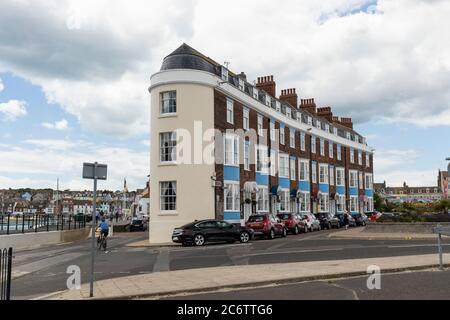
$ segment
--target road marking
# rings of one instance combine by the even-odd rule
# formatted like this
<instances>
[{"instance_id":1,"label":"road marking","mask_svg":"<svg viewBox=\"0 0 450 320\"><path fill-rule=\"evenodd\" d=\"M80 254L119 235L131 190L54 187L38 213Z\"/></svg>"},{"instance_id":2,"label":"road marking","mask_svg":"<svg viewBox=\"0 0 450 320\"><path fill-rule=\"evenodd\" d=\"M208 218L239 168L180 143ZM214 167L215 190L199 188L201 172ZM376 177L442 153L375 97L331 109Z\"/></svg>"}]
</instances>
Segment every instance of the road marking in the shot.
<instances>
[{"instance_id":1,"label":"road marking","mask_svg":"<svg viewBox=\"0 0 450 320\"><path fill-rule=\"evenodd\" d=\"M335 283L331 283L323 281L322 282L335 287L351 292L354 298L354 300L360 300L356 291L350 288L345 287L341 285Z\"/></svg>"},{"instance_id":2,"label":"road marking","mask_svg":"<svg viewBox=\"0 0 450 320\"><path fill-rule=\"evenodd\" d=\"M156 261L153 268L153 272L163 272L170 271L170 257L169 250L165 249L161 249L163 250L160 250L157 256Z\"/></svg>"},{"instance_id":3,"label":"road marking","mask_svg":"<svg viewBox=\"0 0 450 320\"><path fill-rule=\"evenodd\" d=\"M343 248L336 248L332 249L320 249L300 250L284 251L274 252L258 253L248 254L244 256L256 256L273 255L286 254L299 253L303 253L322 252L338 251L342 251L345 249Z\"/></svg>"},{"instance_id":4,"label":"road marking","mask_svg":"<svg viewBox=\"0 0 450 320\"><path fill-rule=\"evenodd\" d=\"M394 245L386 246L389 248L406 248L423 247L437 247L437 244L413 244L409 245ZM450 246L450 244L444 244L441 246Z\"/></svg>"}]
</instances>

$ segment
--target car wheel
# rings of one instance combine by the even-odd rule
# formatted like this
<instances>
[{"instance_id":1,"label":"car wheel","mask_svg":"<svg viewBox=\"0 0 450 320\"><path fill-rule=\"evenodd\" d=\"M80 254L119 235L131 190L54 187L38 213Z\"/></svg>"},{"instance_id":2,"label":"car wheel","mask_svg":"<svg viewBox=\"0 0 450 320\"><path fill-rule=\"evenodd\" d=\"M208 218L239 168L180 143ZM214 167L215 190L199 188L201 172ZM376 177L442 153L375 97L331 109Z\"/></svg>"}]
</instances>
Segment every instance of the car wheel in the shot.
<instances>
[{"instance_id":1,"label":"car wheel","mask_svg":"<svg viewBox=\"0 0 450 320\"><path fill-rule=\"evenodd\" d=\"M243 243L248 243L250 240L250 234L247 232L242 232L240 236L240 242Z\"/></svg>"},{"instance_id":2,"label":"car wheel","mask_svg":"<svg viewBox=\"0 0 450 320\"><path fill-rule=\"evenodd\" d=\"M297 225L294 229L294 235L298 235L299 233L299 229Z\"/></svg>"},{"instance_id":3,"label":"car wheel","mask_svg":"<svg viewBox=\"0 0 450 320\"><path fill-rule=\"evenodd\" d=\"M205 243L205 237L203 235L199 234L194 237L194 242L196 246L203 246Z\"/></svg>"},{"instance_id":4,"label":"car wheel","mask_svg":"<svg viewBox=\"0 0 450 320\"><path fill-rule=\"evenodd\" d=\"M269 239L272 240L275 238L275 232L272 228L269 233Z\"/></svg>"}]
</instances>

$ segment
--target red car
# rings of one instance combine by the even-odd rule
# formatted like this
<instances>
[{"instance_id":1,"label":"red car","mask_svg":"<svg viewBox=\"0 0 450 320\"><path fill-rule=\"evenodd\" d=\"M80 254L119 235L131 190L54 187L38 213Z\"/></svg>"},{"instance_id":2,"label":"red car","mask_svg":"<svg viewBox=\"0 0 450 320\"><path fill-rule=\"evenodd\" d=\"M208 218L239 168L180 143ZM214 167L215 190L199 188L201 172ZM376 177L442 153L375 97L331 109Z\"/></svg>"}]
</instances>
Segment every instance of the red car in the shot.
<instances>
[{"instance_id":1,"label":"red car","mask_svg":"<svg viewBox=\"0 0 450 320\"><path fill-rule=\"evenodd\" d=\"M267 239L273 239L277 236L285 237L287 236L287 232L286 228L284 224L280 219L273 215L269 214L257 214L259 215L254 215L250 217L245 226L254 230L254 236L262 236Z\"/></svg>"},{"instance_id":2,"label":"red car","mask_svg":"<svg viewBox=\"0 0 450 320\"><path fill-rule=\"evenodd\" d=\"M287 214L279 214L277 215L280 220L285 224L285 228L290 232L295 235L297 235L301 232L305 232L304 233L308 232L308 228L304 220L301 219L298 215L290 213L285 213Z\"/></svg>"}]
</instances>

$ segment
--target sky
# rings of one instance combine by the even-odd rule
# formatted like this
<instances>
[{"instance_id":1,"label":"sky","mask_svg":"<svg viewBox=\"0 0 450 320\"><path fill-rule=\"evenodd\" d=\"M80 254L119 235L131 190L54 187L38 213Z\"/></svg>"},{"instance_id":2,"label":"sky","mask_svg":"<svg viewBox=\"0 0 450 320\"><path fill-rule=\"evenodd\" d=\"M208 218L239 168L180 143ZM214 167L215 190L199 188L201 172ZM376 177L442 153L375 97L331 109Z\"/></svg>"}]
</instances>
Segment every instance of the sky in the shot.
<instances>
[{"instance_id":1,"label":"sky","mask_svg":"<svg viewBox=\"0 0 450 320\"><path fill-rule=\"evenodd\" d=\"M438 169L445 169L450 150L450 0L374 0L276 1L154 0L113 1L107 0L0 0L0 189L26 187L55 187L59 177L61 189L90 189L92 182L81 179L81 163L98 161L109 164L108 180L99 184L100 188L120 190L126 177L129 189L144 188L149 172L150 97L148 91L151 75L159 71L163 59L184 42L221 63L227 61L234 72L245 72L249 80L266 75L274 75L278 90L295 87L301 98L315 98L318 105L332 107L335 115L352 117L357 131L366 136L370 145L375 149L375 181L385 181L391 186L399 186L405 181L411 186L436 185Z\"/></svg>"}]
</instances>

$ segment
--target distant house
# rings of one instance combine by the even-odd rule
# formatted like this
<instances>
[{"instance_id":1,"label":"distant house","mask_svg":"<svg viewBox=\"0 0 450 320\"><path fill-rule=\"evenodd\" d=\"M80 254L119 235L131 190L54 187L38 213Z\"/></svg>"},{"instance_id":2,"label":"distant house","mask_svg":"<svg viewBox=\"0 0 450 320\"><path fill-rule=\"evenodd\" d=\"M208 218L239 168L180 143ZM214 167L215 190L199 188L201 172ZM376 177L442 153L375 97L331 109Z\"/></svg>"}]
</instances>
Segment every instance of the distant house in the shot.
<instances>
[{"instance_id":1,"label":"distant house","mask_svg":"<svg viewBox=\"0 0 450 320\"><path fill-rule=\"evenodd\" d=\"M22 194L21 197L24 200L28 202L30 202L32 198L32 194L28 192L26 192Z\"/></svg>"}]
</instances>

